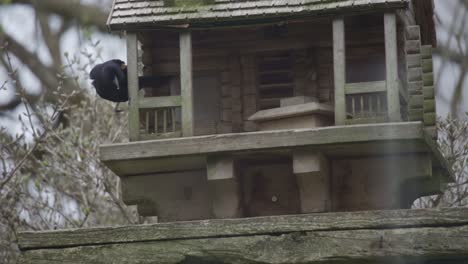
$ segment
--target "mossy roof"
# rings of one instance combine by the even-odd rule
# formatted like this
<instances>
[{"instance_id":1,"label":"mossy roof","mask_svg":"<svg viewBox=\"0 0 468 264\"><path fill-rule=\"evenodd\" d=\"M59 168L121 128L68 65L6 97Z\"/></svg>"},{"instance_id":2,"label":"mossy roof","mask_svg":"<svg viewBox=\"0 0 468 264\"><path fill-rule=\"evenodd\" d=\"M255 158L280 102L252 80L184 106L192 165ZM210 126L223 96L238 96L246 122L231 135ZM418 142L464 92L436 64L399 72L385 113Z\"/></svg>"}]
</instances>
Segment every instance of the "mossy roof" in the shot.
<instances>
[{"instance_id":1,"label":"mossy roof","mask_svg":"<svg viewBox=\"0 0 468 264\"><path fill-rule=\"evenodd\" d=\"M183 28L194 27L207 27L237 25L281 21L287 19L321 16L328 16L369 12L378 12L393 9L404 8L408 6L409 0L211 0L211 4L202 5L190 4L179 6L171 6L167 4L168 0L115 0L108 21L108 25L111 30L134 30L167 27ZM175 0L179 3L184 0Z\"/></svg>"}]
</instances>

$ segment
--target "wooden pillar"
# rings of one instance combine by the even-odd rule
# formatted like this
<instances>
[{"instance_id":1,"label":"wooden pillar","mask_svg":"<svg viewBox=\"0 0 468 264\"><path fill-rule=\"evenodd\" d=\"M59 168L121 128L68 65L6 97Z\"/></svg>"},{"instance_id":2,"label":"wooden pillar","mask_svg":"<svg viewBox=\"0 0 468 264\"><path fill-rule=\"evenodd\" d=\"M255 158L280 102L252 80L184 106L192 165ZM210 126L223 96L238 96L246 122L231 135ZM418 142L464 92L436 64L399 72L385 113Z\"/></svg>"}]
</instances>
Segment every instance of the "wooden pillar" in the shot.
<instances>
[{"instance_id":1,"label":"wooden pillar","mask_svg":"<svg viewBox=\"0 0 468 264\"><path fill-rule=\"evenodd\" d=\"M396 19L396 15L393 13L385 13L384 16L385 40L386 69L386 83L387 93L388 115L389 121L393 122L397 122L401 121L400 107L399 94L398 71L397 39Z\"/></svg>"},{"instance_id":2,"label":"wooden pillar","mask_svg":"<svg viewBox=\"0 0 468 264\"><path fill-rule=\"evenodd\" d=\"M215 218L236 218L241 216L240 193L239 184L236 176L234 159L229 156L218 156L214 157L208 157L207 162L207 174L212 210L212 216Z\"/></svg>"},{"instance_id":3,"label":"wooden pillar","mask_svg":"<svg viewBox=\"0 0 468 264\"><path fill-rule=\"evenodd\" d=\"M182 115L182 135L185 137L194 135L193 106L193 83L192 70L193 72L192 63L192 42L191 35L190 31L184 31L180 33L180 77L181 81Z\"/></svg>"},{"instance_id":4,"label":"wooden pillar","mask_svg":"<svg viewBox=\"0 0 468 264\"><path fill-rule=\"evenodd\" d=\"M139 100L138 94L139 90L138 73L138 45L137 34L134 32L127 32L126 36L127 40L127 69L128 79L129 101L129 133L130 141L135 141L139 140L139 127L140 123L139 116Z\"/></svg>"},{"instance_id":5,"label":"wooden pillar","mask_svg":"<svg viewBox=\"0 0 468 264\"><path fill-rule=\"evenodd\" d=\"M345 51L345 33L344 18L337 18L333 20L333 37L334 79L334 84L335 88L334 92L335 102L335 125L345 125L346 117L345 82L346 78Z\"/></svg>"},{"instance_id":6,"label":"wooden pillar","mask_svg":"<svg viewBox=\"0 0 468 264\"><path fill-rule=\"evenodd\" d=\"M293 170L297 180L300 194L301 213L325 212L330 210L331 202L329 162L327 158L321 152L302 150L304 151L295 151L293 155Z\"/></svg>"}]
</instances>

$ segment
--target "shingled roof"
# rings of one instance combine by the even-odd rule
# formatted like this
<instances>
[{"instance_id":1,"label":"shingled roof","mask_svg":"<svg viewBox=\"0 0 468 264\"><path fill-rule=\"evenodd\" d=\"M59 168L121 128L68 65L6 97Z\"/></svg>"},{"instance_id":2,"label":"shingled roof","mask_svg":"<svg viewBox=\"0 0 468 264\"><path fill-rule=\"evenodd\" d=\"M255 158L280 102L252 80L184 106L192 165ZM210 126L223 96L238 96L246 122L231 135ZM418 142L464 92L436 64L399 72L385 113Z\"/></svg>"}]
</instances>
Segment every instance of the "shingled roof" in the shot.
<instances>
[{"instance_id":1,"label":"shingled roof","mask_svg":"<svg viewBox=\"0 0 468 264\"><path fill-rule=\"evenodd\" d=\"M342 13L356 13L401 8L405 8L410 0L215 0L209 5L186 7L166 6L164 0L114 0L114 4L108 20L108 25L111 30L139 29L161 27L205 27L230 24L239 24L256 22L264 22L297 17L332 15Z\"/></svg>"}]
</instances>

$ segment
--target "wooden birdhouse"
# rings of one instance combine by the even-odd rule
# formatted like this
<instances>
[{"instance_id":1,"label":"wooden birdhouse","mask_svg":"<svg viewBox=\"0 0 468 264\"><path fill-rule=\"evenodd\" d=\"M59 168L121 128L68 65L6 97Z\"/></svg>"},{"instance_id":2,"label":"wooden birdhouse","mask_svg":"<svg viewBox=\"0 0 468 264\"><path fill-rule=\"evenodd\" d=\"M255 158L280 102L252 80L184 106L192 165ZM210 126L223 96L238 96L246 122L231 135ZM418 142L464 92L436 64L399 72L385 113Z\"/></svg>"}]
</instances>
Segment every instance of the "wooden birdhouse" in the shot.
<instances>
[{"instance_id":1,"label":"wooden birdhouse","mask_svg":"<svg viewBox=\"0 0 468 264\"><path fill-rule=\"evenodd\" d=\"M432 58L435 36L432 12L413 10L432 10L431 1L388 0L362 1L357 0L345 1L228 0L196 1L187 6L182 1L142 0L138 1L116 0L108 24L111 30L125 32L127 40L128 80L130 98L129 117L130 143L101 146L101 160L122 179L122 197L127 205L136 205L141 216L157 216L160 221L172 221L346 211L409 208L414 200L422 196L440 193L450 178L450 170L435 145L435 109ZM139 65L144 67L139 75Z\"/></svg>"}]
</instances>

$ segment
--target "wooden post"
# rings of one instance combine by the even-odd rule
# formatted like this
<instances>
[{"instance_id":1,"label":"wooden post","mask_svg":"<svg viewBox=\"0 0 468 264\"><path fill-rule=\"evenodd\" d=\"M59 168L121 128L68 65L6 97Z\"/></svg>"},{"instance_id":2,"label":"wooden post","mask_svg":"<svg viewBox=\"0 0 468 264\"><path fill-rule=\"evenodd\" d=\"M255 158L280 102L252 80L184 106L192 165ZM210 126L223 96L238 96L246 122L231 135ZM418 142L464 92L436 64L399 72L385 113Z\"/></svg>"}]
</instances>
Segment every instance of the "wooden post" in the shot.
<instances>
[{"instance_id":1,"label":"wooden post","mask_svg":"<svg viewBox=\"0 0 468 264\"><path fill-rule=\"evenodd\" d=\"M325 212L330 210L331 201L330 184L330 179L329 162L323 153L310 150L303 150L301 151L295 151L293 155L293 170L297 180L301 202L301 213Z\"/></svg>"},{"instance_id":2,"label":"wooden post","mask_svg":"<svg viewBox=\"0 0 468 264\"><path fill-rule=\"evenodd\" d=\"M388 115L389 121L393 122L397 122L401 121L400 106L399 95L398 72L397 42L396 21L396 15L393 13L385 13L384 16L385 40L386 69L386 81L387 93Z\"/></svg>"},{"instance_id":3,"label":"wooden post","mask_svg":"<svg viewBox=\"0 0 468 264\"><path fill-rule=\"evenodd\" d=\"M139 90L138 75L138 62L137 64L138 56L138 45L137 34L133 32L127 32L127 67L128 79L129 101L129 131L130 141L135 141L139 140L140 133L139 128L140 123L139 116L139 100L138 94Z\"/></svg>"},{"instance_id":4,"label":"wooden post","mask_svg":"<svg viewBox=\"0 0 468 264\"><path fill-rule=\"evenodd\" d=\"M345 59L345 39L344 18L338 18L333 20L333 48L334 68L335 104L335 125L344 125L346 120L345 80L346 76L345 74L346 70Z\"/></svg>"},{"instance_id":5,"label":"wooden post","mask_svg":"<svg viewBox=\"0 0 468 264\"><path fill-rule=\"evenodd\" d=\"M184 31L180 33L180 70L181 86L182 108L182 135L185 137L189 136L193 136L194 132L193 113L193 89L192 66L192 44L191 33L188 31Z\"/></svg>"},{"instance_id":6,"label":"wooden post","mask_svg":"<svg viewBox=\"0 0 468 264\"><path fill-rule=\"evenodd\" d=\"M234 218L241 217L241 202L239 189L239 185L236 174L234 159L230 156L209 156L207 159L207 176L210 194L212 209L212 216L216 218Z\"/></svg>"}]
</instances>

